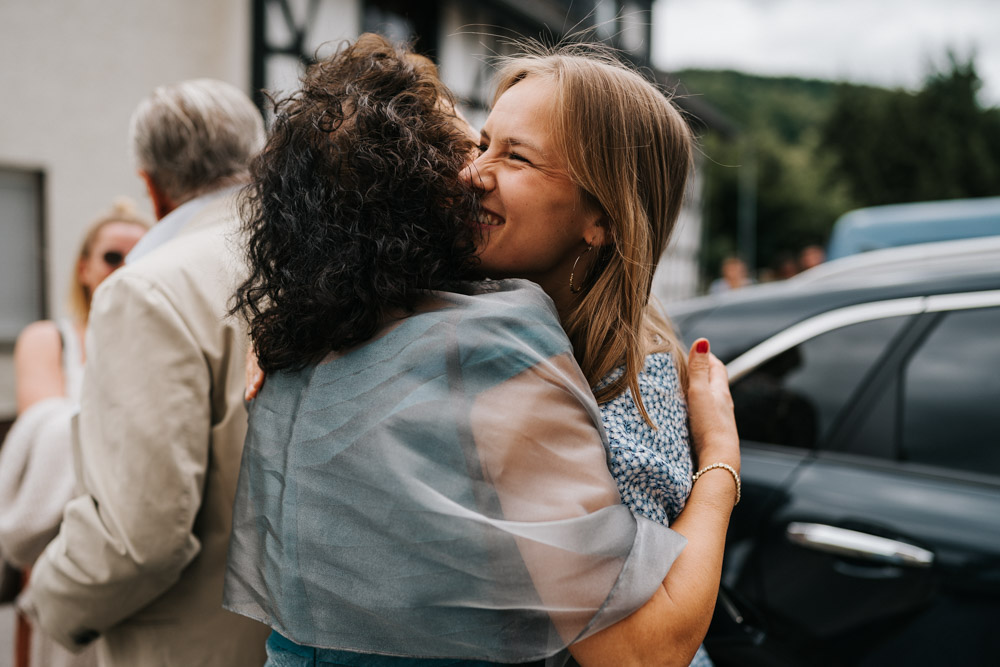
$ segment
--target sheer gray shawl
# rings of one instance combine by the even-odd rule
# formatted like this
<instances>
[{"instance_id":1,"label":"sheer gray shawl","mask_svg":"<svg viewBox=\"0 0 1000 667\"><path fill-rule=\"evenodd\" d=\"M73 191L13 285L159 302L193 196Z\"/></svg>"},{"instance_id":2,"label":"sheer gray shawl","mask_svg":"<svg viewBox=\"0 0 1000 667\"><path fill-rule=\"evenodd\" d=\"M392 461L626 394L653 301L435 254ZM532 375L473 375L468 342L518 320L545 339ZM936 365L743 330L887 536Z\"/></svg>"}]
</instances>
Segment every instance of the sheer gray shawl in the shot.
<instances>
[{"instance_id":1,"label":"sheer gray shawl","mask_svg":"<svg viewBox=\"0 0 1000 667\"><path fill-rule=\"evenodd\" d=\"M685 542L683 536L634 514L622 505L606 461L607 443L596 404L548 297L534 283L502 281L473 286L471 294L435 293L420 311L395 323L366 344L301 371L273 374L253 403L236 498L225 590L225 608L264 622L293 641L310 646L398 656L521 662L544 658L628 615L651 597Z\"/></svg>"}]
</instances>

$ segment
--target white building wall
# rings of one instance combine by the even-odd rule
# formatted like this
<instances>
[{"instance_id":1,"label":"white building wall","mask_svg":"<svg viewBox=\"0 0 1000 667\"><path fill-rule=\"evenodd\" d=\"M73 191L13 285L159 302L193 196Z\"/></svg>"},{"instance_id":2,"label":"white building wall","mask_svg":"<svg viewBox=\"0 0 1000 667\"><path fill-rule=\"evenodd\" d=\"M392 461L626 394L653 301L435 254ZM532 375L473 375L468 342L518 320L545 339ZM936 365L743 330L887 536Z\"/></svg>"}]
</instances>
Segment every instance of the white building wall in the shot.
<instances>
[{"instance_id":1,"label":"white building wall","mask_svg":"<svg viewBox=\"0 0 1000 667\"><path fill-rule=\"evenodd\" d=\"M290 26L277 5L273 3L267 3L265 38L270 46L289 46L294 38L293 29L305 28L303 50L310 55L315 54L321 58L332 54L344 40L352 40L359 36L362 23L362 9L360 0L318 0L315 15L310 22L308 14L309 8L307 0L290 0L289 5L294 26ZM304 73L304 67L299 59L291 54L270 57L265 64L264 88L279 98L298 89L299 77ZM249 50L246 55L249 62Z\"/></svg>"},{"instance_id":2,"label":"white building wall","mask_svg":"<svg viewBox=\"0 0 1000 667\"><path fill-rule=\"evenodd\" d=\"M695 296L698 292L699 284L698 258L701 245L702 231L702 193L703 189L700 165L697 165L688 183L688 190L671 241L661 259L654 275L652 292L655 297L668 306L666 309L669 316L669 303Z\"/></svg>"},{"instance_id":3,"label":"white building wall","mask_svg":"<svg viewBox=\"0 0 1000 667\"><path fill-rule=\"evenodd\" d=\"M480 36L476 34L480 26L481 14L475 7L452 1L444 4L442 11L441 29L439 36L440 51L438 60L439 70L443 82L461 99L475 99L485 95L481 90L481 72L483 65L483 56L479 55L483 50ZM484 120L479 113L476 118L468 119L478 130Z\"/></svg>"},{"instance_id":4,"label":"white building wall","mask_svg":"<svg viewBox=\"0 0 1000 667\"><path fill-rule=\"evenodd\" d=\"M117 195L131 195L150 216L151 209L128 153L127 134L129 116L137 103L157 85L200 76L226 80L250 92L251 3L246 0L93 0L1 0L0 13L0 166L43 170L46 179L44 191L48 316L62 313L75 252L83 230L96 215L106 210ZM0 420L13 412L13 380L8 352L0 355Z\"/></svg>"},{"instance_id":5,"label":"white building wall","mask_svg":"<svg viewBox=\"0 0 1000 667\"><path fill-rule=\"evenodd\" d=\"M452 0L443 5L441 32L439 36L440 51L439 68L441 79L456 95L469 122L478 130L485 122L487 114L485 107L492 101L494 78L493 59L510 51L511 45L496 33L503 34L503 29L497 25L497 15L480 5Z\"/></svg>"}]
</instances>

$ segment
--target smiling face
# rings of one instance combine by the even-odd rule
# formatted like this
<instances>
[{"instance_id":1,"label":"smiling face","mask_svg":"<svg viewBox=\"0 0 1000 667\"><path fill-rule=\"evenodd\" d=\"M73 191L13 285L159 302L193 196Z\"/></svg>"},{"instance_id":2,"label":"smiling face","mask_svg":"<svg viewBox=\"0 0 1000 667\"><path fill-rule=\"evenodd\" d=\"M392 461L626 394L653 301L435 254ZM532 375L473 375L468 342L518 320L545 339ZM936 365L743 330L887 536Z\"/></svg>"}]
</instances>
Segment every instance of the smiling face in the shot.
<instances>
[{"instance_id":1,"label":"smiling face","mask_svg":"<svg viewBox=\"0 0 1000 667\"><path fill-rule=\"evenodd\" d=\"M482 235L477 249L482 273L491 278L525 278L538 283L559 305L570 300L569 280L575 260L590 246L603 245L605 235L601 212L585 198L584 192L570 178L566 159L559 149L552 122L555 106L555 86L543 77L530 76L505 91L497 101L482 131L481 155L463 171L463 177L482 191L482 213L477 221ZM575 281L579 283L592 257L577 266Z\"/></svg>"}]
</instances>

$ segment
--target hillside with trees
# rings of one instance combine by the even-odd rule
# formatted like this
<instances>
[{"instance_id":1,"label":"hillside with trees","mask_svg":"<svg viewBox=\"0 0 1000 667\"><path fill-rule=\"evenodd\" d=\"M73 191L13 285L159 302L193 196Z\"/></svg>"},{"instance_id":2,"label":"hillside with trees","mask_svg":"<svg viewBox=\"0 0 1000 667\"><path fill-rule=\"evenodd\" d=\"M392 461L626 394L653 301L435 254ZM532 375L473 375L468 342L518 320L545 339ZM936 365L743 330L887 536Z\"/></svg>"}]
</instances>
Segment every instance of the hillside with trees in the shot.
<instances>
[{"instance_id":1,"label":"hillside with trees","mask_svg":"<svg viewBox=\"0 0 1000 667\"><path fill-rule=\"evenodd\" d=\"M759 269L775 268L806 245L825 243L835 218L852 208L889 203L1000 195L1000 108L984 108L976 98L980 85L973 60L962 62L950 56L947 68L929 73L921 90L913 91L786 77L764 77L729 71L686 70L673 73L681 83L678 94L700 97L740 128L737 136L725 137L707 130L700 134L700 148L705 179L705 229L703 266L706 276L714 275L723 256L740 253Z\"/></svg>"}]
</instances>

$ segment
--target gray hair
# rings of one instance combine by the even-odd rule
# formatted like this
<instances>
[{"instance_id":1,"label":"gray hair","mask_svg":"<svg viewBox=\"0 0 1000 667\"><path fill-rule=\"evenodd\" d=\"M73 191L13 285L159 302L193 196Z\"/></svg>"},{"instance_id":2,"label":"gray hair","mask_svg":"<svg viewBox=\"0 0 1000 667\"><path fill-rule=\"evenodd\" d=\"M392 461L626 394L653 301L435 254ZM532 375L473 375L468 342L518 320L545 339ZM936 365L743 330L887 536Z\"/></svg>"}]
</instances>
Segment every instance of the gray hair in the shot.
<instances>
[{"instance_id":1,"label":"gray hair","mask_svg":"<svg viewBox=\"0 0 1000 667\"><path fill-rule=\"evenodd\" d=\"M246 178L248 161L262 148L264 140L264 124L260 113L247 96L233 85L212 79L196 79L157 88L139 104L132 116L130 124L130 140L138 167L149 175L158 187L177 205L207 192L243 182Z\"/></svg>"}]
</instances>

